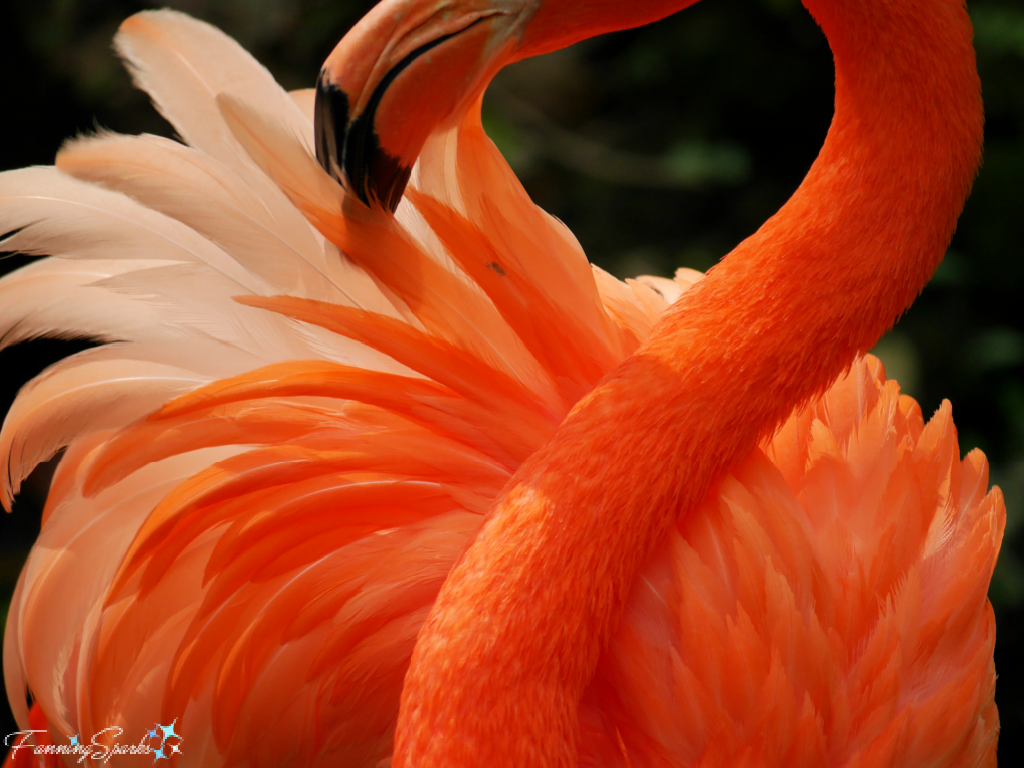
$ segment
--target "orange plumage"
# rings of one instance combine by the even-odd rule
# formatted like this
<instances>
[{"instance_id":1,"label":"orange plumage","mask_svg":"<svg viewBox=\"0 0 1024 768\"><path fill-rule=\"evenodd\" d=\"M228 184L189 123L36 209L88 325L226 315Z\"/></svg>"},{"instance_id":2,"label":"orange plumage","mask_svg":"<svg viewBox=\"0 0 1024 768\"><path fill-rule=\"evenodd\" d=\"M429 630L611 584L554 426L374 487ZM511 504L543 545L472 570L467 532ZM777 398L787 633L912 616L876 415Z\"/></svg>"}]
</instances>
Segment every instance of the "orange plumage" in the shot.
<instances>
[{"instance_id":1,"label":"orange plumage","mask_svg":"<svg viewBox=\"0 0 1024 768\"><path fill-rule=\"evenodd\" d=\"M994 624L985 595L1003 532L1004 507L979 451L961 460L948 404L928 422L864 351L913 297L940 258L976 165L981 119L966 16L954 2L914 0L907 13L928 11L931 21L908 31L901 15L860 17L861 2L814 4L837 55L837 119L809 178L782 212L709 274L620 281L589 265L570 232L532 204L481 128L476 94L426 139L397 215L356 202L316 164L311 94L285 94L249 55L214 29L173 12L146 12L124 22L117 46L189 147L155 137L96 136L66 144L55 166L0 174L0 218L7 250L55 254L0 281L0 339L83 331L116 342L58 364L25 388L0 434L7 502L32 467L66 445L45 511L43 529L13 599L4 647L8 692L20 724L30 690L56 744L115 725L134 739L158 722L178 720L183 765L388 765L398 726L396 765L994 766ZM522 38L530 53L580 37L551 0ZM888 58L843 42L852 28L902 52ZM928 97L867 99L890 81ZM921 177L917 197L892 178L893 163ZM614 25L616 3L601 3L592 33ZM636 13L667 14L671 2Z\"/></svg>"}]
</instances>

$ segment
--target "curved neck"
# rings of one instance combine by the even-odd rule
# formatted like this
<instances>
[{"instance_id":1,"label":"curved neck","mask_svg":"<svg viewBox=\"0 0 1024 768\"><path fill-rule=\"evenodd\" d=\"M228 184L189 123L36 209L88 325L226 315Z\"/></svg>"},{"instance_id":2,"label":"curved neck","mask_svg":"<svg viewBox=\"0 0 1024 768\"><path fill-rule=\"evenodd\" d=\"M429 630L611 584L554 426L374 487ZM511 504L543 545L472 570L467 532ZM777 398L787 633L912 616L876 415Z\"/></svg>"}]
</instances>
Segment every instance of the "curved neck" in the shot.
<instances>
[{"instance_id":1,"label":"curved neck","mask_svg":"<svg viewBox=\"0 0 1024 768\"><path fill-rule=\"evenodd\" d=\"M676 519L694 509L720 476L742 459L800 403L825 389L858 354L870 348L919 293L944 253L980 160L982 114L969 20L958 0L808 0L807 4L830 40L836 60L836 113L824 147L801 187L780 211L671 308L648 341L575 408L548 445L525 462L470 549L449 576L419 639L403 693L394 760L396 768L451 766L574 766L578 701L620 616L635 575Z\"/></svg>"},{"instance_id":2,"label":"curved neck","mask_svg":"<svg viewBox=\"0 0 1024 768\"><path fill-rule=\"evenodd\" d=\"M814 327L831 339L846 366L846 354L869 349L919 294L943 256L979 165L982 137L982 109L969 18L957 0L902 0L898 4L859 0L807 0L807 6L825 31L834 52L836 71L835 116L818 158L792 199L753 236L739 246L722 265L727 271L746 267L761 270L762 282L771 271L806 283L789 286L802 305L815 300L828 307L824 314L801 318L779 314L804 333ZM823 360L821 351L803 347L804 365ZM832 366L828 379L840 372Z\"/></svg>"},{"instance_id":3,"label":"curved neck","mask_svg":"<svg viewBox=\"0 0 1024 768\"><path fill-rule=\"evenodd\" d=\"M627 4L620 0L544 0L537 3L518 43L512 60L518 60L562 49L582 40L602 34L646 25L664 18L693 4L698 0L640 0Z\"/></svg>"}]
</instances>

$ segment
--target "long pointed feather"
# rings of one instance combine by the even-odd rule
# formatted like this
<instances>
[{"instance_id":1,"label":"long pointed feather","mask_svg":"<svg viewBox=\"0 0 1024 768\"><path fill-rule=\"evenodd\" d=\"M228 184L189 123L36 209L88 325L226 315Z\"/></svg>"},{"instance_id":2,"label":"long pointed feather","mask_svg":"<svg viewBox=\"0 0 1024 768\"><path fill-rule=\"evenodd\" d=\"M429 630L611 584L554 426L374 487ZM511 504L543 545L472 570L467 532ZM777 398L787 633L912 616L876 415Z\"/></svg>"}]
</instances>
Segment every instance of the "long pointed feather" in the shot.
<instances>
[{"instance_id":1,"label":"long pointed feather","mask_svg":"<svg viewBox=\"0 0 1024 768\"><path fill-rule=\"evenodd\" d=\"M485 295L462 275L455 273L426 254L392 217L345 199L340 188L316 164L315 159L284 129L239 100L224 96L218 99L226 119L250 153L293 198L295 202L336 245L401 297L428 330L471 351L491 365L540 390L551 386L545 373ZM346 206L346 215L341 214L342 205Z\"/></svg>"},{"instance_id":2,"label":"long pointed feather","mask_svg":"<svg viewBox=\"0 0 1024 768\"><path fill-rule=\"evenodd\" d=\"M108 341L138 339L140 328L157 326L162 319L159 311L143 302L111 293L95 285L99 281L140 268L159 266L161 262L44 259L25 266L0 279L0 350L25 340L43 336L72 337L86 337Z\"/></svg>"},{"instance_id":3,"label":"long pointed feather","mask_svg":"<svg viewBox=\"0 0 1024 768\"><path fill-rule=\"evenodd\" d=\"M139 13L124 21L115 39L115 47L127 63L137 85L149 93L157 107L187 142L248 176L255 170L227 128L215 105L215 98L223 92L242 95L259 109L279 116L301 136L308 130L308 121L285 91L279 86L269 72L236 42L215 27L176 11L160 10Z\"/></svg>"},{"instance_id":4,"label":"long pointed feather","mask_svg":"<svg viewBox=\"0 0 1024 768\"><path fill-rule=\"evenodd\" d=\"M268 293L266 284L248 272L221 249L188 227L125 196L72 178L51 167L35 167L0 173L0 233L12 233L0 241L2 249L36 255L45 254L70 258L162 260L184 262L200 262L237 284L242 293Z\"/></svg>"},{"instance_id":5,"label":"long pointed feather","mask_svg":"<svg viewBox=\"0 0 1024 768\"><path fill-rule=\"evenodd\" d=\"M169 366L129 360L104 360L107 349L91 350L57 364L25 386L13 405L0 431L0 502L9 510L22 480L40 463L48 459L72 440L92 432L122 426L152 410L173 396L201 386L206 380L190 371Z\"/></svg>"},{"instance_id":6,"label":"long pointed feather","mask_svg":"<svg viewBox=\"0 0 1024 768\"><path fill-rule=\"evenodd\" d=\"M273 216L263 200L234 171L209 156L170 140L152 136L121 136L114 134L102 134L65 143L55 162L60 171L129 195L143 204L185 224L211 240L278 291L287 291L316 298L341 300L354 306L386 308L387 302L371 280L363 283L372 295L355 295L339 260L329 258L311 226L293 206L280 206Z\"/></svg>"}]
</instances>

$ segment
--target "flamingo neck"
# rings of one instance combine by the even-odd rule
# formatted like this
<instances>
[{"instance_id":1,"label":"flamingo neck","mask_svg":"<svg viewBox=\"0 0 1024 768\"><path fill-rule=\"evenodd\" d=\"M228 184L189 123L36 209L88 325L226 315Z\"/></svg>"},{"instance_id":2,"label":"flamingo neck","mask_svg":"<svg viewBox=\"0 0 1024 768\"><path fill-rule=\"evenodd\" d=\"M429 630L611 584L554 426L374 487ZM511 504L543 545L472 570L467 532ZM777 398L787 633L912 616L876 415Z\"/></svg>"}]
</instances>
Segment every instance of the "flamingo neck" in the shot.
<instances>
[{"instance_id":1,"label":"flamingo neck","mask_svg":"<svg viewBox=\"0 0 1024 768\"><path fill-rule=\"evenodd\" d=\"M621 0L536 0L531 4L536 6L516 47L512 60L518 60L562 49L582 40L605 33L647 25L673 14L693 4L697 0L645 0L633 3L625 3Z\"/></svg>"},{"instance_id":2,"label":"flamingo neck","mask_svg":"<svg viewBox=\"0 0 1024 768\"><path fill-rule=\"evenodd\" d=\"M578 702L615 627L638 571L675 521L698 504L721 475L740 461L799 404L826 388L861 352L869 349L916 297L941 259L976 171L980 155L982 116L969 19L956 0L806 0L832 45L836 64L836 113L824 146L801 187L780 211L671 308L645 345L576 406L550 443L524 463L477 538L450 575L418 640L403 693L394 760L396 768L447 766L575 766Z\"/></svg>"}]
</instances>

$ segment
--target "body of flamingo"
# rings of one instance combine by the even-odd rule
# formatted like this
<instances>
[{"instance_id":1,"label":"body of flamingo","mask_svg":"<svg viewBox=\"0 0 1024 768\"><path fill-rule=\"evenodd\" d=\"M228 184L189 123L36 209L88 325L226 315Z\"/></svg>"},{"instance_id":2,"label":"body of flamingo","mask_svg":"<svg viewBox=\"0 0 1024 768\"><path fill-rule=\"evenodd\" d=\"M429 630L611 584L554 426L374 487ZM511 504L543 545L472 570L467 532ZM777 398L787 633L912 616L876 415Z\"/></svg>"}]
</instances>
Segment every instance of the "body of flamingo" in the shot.
<instances>
[{"instance_id":1,"label":"body of flamingo","mask_svg":"<svg viewBox=\"0 0 1024 768\"><path fill-rule=\"evenodd\" d=\"M949 0L817 0L807 3L832 42L837 68L836 116L821 155L792 201L708 275L621 282L588 265L571 233L532 204L479 126L479 94L500 65L601 32L647 22L689 3L385 1L338 45L313 92L286 93L239 47L208 26L172 12L141 13L123 24L117 47L185 142L104 134L68 143L52 167L0 175L3 249L53 255L0 280L0 326L5 344L45 333L85 333L111 342L54 366L23 390L0 434L6 502L34 465L67 445L47 502L42 532L13 597L4 649L8 693L20 723L45 717L53 743L118 727L134 741L157 722L176 721L182 765L522 766L535 765L975 766L995 764L994 625L985 594L1001 538L1004 509L979 452L961 459L947 405L929 423L872 359L858 358L912 300L940 259L978 164L982 112L964 8ZM35 760L27 745L10 759Z\"/></svg>"}]
</instances>

